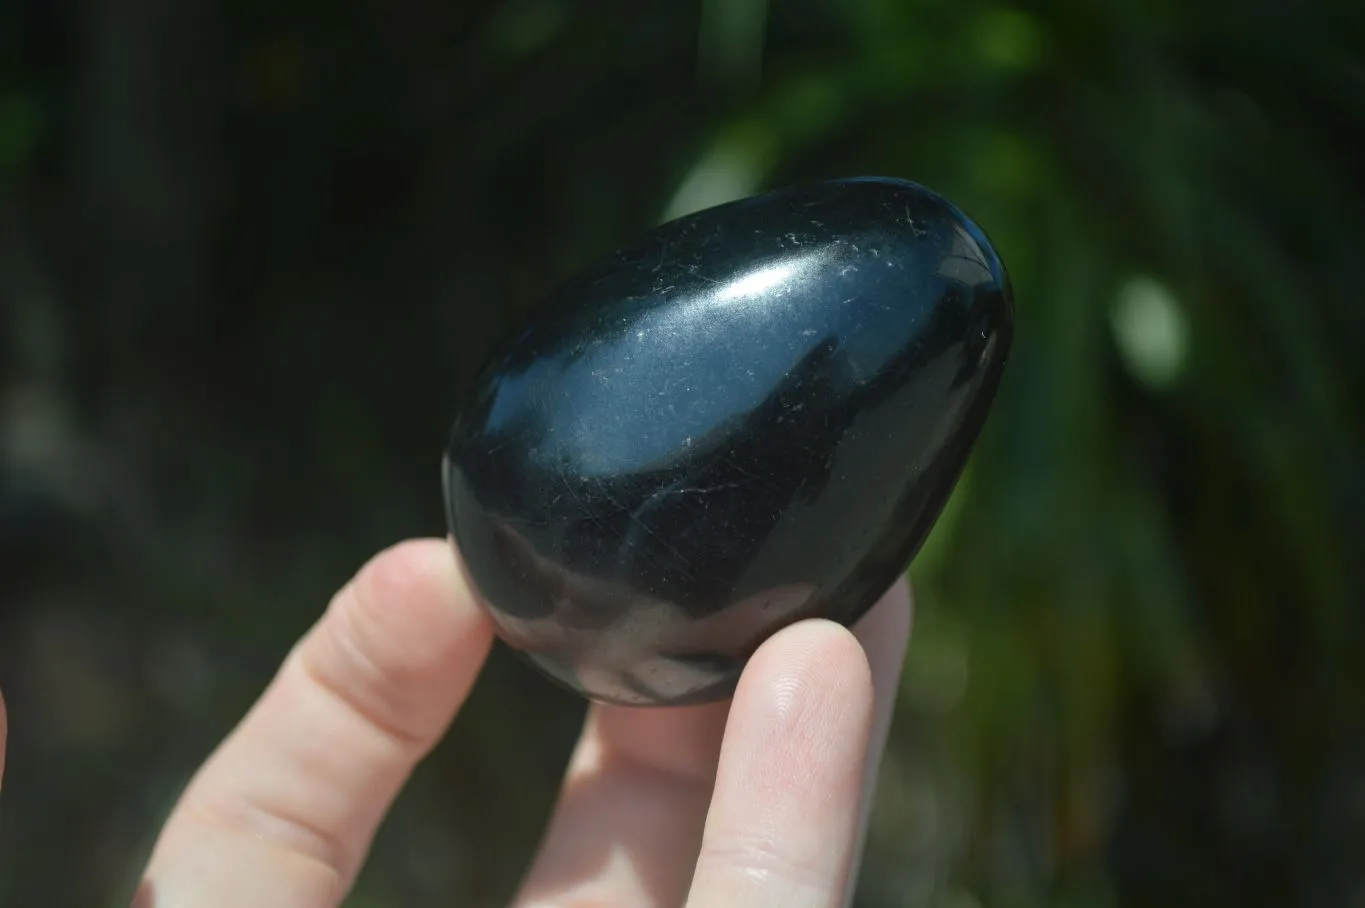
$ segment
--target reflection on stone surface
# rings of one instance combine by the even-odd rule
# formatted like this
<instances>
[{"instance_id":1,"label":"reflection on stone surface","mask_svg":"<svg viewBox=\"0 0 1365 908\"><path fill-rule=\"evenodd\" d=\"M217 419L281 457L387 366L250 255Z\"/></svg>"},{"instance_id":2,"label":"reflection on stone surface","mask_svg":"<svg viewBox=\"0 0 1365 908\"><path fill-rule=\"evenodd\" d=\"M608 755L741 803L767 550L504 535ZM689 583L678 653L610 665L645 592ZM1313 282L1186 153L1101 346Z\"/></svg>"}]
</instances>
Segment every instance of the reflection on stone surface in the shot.
<instances>
[{"instance_id":1,"label":"reflection on stone surface","mask_svg":"<svg viewBox=\"0 0 1365 908\"><path fill-rule=\"evenodd\" d=\"M533 323L492 359L471 391L453 431L444 474L449 522L471 583L495 618L502 637L549 674L594 699L642 704L696 702L729 694L747 657L771 632L807 616L854 623L913 558L956 481L997 387L1012 335L1012 310L1004 268L979 229L942 198L901 180L834 181L733 203L664 225L563 286Z\"/></svg>"},{"instance_id":2,"label":"reflection on stone surface","mask_svg":"<svg viewBox=\"0 0 1365 908\"><path fill-rule=\"evenodd\" d=\"M597 696L614 702L648 704L660 699L696 698L714 685L716 672L749 655L770 633L774 622L787 623L802 615L813 593L810 586L779 587L752 595L722 610L694 615L670 601L645 594L619 581L584 576L538 554L515 529L503 523L493 529L502 563L519 573L525 586L536 590L553 608L548 614L527 618L504 612L493 612L501 637L548 673L574 688L594 691Z\"/></svg>"}]
</instances>

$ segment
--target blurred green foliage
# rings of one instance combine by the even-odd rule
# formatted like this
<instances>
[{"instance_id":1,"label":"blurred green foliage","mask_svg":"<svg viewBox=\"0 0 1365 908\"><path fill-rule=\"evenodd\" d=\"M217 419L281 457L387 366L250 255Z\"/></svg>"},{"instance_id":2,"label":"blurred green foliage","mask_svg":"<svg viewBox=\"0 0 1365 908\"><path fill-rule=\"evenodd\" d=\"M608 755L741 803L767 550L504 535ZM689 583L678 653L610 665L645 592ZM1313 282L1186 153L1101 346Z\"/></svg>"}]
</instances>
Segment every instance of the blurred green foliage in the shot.
<instances>
[{"instance_id":1,"label":"blurred green foliage","mask_svg":"<svg viewBox=\"0 0 1365 908\"><path fill-rule=\"evenodd\" d=\"M917 625L859 896L859 906L1365 905L1365 659L1364 303L1358 271L1365 230L1365 6L1346 0L1133 0L996 3L985 0L491 0L364 3L171 0L17 1L0 6L0 678L11 704L13 754L0 824L0 903L19 906L121 905L176 789L245 708L338 583L374 549L408 535L442 533L437 462L456 394L492 341L561 276L660 219L774 185L869 172L914 178L954 198L994 237L1013 273L1020 330L1002 398L948 512L916 565ZM354 894L355 907L500 903L533 848L583 708L499 651L465 715L398 805Z\"/></svg>"}]
</instances>

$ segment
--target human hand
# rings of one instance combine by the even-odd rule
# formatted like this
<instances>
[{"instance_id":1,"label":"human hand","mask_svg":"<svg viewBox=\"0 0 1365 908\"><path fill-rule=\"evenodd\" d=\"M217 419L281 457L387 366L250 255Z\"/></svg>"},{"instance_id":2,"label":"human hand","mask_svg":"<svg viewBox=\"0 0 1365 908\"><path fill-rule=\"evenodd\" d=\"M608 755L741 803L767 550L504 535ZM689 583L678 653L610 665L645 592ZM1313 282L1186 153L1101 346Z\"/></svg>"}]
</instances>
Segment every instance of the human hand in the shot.
<instances>
[{"instance_id":1,"label":"human hand","mask_svg":"<svg viewBox=\"0 0 1365 908\"><path fill-rule=\"evenodd\" d=\"M764 644L748 665L732 701L671 710L592 706L541 849L513 904L518 908L701 906L797 908L844 905L850 895L909 630L910 596L903 580L860 623L855 634L831 622L809 621L787 628ZM377 555L336 597L323 617L292 650L264 694L191 781L160 835L135 902L135 908L325 908L342 903L379 824L415 766L441 738L471 689L491 643L492 629L461 578L447 541L418 539ZM3 709L0 705L0 754L3 746Z\"/></svg>"}]
</instances>

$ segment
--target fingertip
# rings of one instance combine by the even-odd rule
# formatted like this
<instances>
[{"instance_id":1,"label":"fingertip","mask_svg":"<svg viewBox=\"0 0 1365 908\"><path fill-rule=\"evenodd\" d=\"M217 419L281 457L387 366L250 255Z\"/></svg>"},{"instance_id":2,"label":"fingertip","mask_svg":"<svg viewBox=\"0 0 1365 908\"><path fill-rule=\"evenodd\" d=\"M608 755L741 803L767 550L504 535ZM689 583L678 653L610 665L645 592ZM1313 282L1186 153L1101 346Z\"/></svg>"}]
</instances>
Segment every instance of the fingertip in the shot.
<instances>
[{"instance_id":1,"label":"fingertip","mask_svg":"<svg viewBox=\"0 0 1365 908\"><path fill-rule=\"evenodd\" d=\"M458 569L457 554L447 543L436 539L414 539L397 543L372 557L334 599L325 617L300 645L300 658L313 676L333 688L346 691L371 715L385 717L392 727L420 739L438 735L451 708L447 691L467 689L490 647L493 633L491 623L476 603Z\"/></svg>"},{"instance_id":2,"label":"fingertip","mask_svg":"<svg viewBox=\"0 0 1365 908\"><path fill-rule=\"evenodd\" d=\"M870 683L870 668L864 649L851 628L827 619L813 619L788 628L783 632L796 640L794 644L778 637L776 641L778 645L804 649L815 664L825 670L832 671L838 668L850 673L857 666L857 679ZM855 675L849 675L845 680L851 683Z\"/></svg>"},{"instance_id":3,"label":"fingertip","mask_svg":"<svg viewBox=\"0 0 1365 908\"><path fill-rule=\"evenodd\" d=\"M492 624L477 604L459 566L458 553L449 542L429 537L402 541L380 551L365 563L335 598L330 609L346 622L359 623L359 630L378 634L379 642L398 643L403 650L403 663L412 668L422 667L441 657L442 652L421 652L429 646L436 650L458 643L464 648L479 638L492 636Z\"/></svg>"},{"instance_id":4,"label":"fingertip","mask_svg":"<svg viewBox=\"0 0 1365 908\"><path fill-rule=\"evenodd\" d=\"M867 698L869 705L872 688L872 674L865 650L852 631L838 623L824 619L810 619L785 628L766 641L754 655L736 694L736 699L753 697L754 689L765 692L778 716L787 716L799 709L820 705L829 700L853 704Z\"/></svg>"},{"instance_id":5,"label":"fingertip","mask_svg":"<svg viewBox=\"0 0 1365 908\"><path fill-rule=\"evenodd\" d=\"M848 628L824 619L810 619L785 628L763 644L752 658L736 691L726 735L727 746L734 742L736 753L765 754L771 768L779 772L807 765L813 760L840 767L860 765L872 724L875 699L873 674L864 648ZM773 781L781 787L793 780L778 778ZM857 761L845 758L857 753Z\"/></svg>"},{"instance_id":6,"label":"fingertip","mask_svg":"<svg viewBox=\"0 0 1365 908\"><path fill-rule=\"evenodd\" d=\"M460 608L476 612L472 607L474 598L460 569L458 553L450 541L434 538L415 538L398 542L372 556L357 572L348 586L361 590L367 600L383 602L405 602L441 600Z\"/></svg>"}]
</instances>

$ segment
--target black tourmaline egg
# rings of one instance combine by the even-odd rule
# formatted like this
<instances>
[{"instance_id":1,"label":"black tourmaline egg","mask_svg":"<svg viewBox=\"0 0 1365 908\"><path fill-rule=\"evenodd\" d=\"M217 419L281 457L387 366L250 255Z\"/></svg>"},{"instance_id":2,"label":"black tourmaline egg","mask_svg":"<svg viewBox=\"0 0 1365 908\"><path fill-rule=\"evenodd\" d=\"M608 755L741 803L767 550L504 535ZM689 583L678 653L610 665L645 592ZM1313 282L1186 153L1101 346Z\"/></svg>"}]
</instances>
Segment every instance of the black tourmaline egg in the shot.
<instances>
[{"instance_id":1,"label":"black tourmaline egg","mask_svg":"<svg viewBox=\"0 0 1365 908\"><path fill-rule=\"evenodd\" d=\"M987 415L1012 339L1012 304L1006 271L982 231L945 199L911 182L864 177L784 190L720 206L663 225L570 280L489 362L461 407L443 466L448 520L468 578L506 642L552 676L593 700L637 705L694 703L729 696L748 657L774 631L806 617L854 624L907 566L937 519Z\"/></svg>"}]
</instances>

